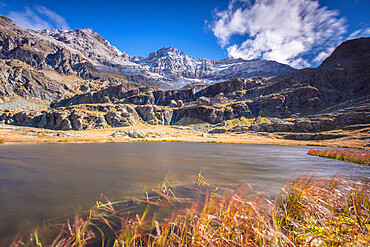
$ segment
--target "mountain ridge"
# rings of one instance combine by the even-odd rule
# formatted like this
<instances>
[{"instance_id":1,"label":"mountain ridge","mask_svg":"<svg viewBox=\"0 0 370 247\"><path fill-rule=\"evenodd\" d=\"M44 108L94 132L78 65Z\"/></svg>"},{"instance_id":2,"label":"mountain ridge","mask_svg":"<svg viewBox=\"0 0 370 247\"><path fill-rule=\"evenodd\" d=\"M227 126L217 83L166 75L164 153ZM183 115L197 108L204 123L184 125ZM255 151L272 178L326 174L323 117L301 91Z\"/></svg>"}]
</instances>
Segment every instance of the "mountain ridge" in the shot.
<instances>
[{"instance_id":1,"label":"mountain ridge","mask_svg":"<svg viewBox=\"0 0 370 247\"><path fill-rule=\"evenodd\" d=\"M17 26L8 18L0 15L0 54L2 58L13 59L18 59L38 69L53 69L59 73L68 75L75 74L85 79L103 79L133 82L165 89L182 87L189 83L205 82L214 83L237 77L245 78L255 76L274 76L294 69L287 65L281 64L274 61L233 59L212 60L204 58L193 58L174 47L165 47L151 53L146 58L135 56L130 56L113 46L99 34L89 28L72 30L62 29L28 30Z\"/></svg>"},{"instance_id":2,"label":"mountain ridge","mask_svg":"<svg viewBox=\"0 0 370 247\"><path fill-rule=\"evenodd\" d=\"M50 108L33 110L15 109L15 104L9 103L14 108L0 111L0 123L59 130L73 130L100 129L130 126L139 123L169 125L185 125L189 123L204 123L208 125L204 130L211 134L229 132L275 132L278 138L306 140L319 140L337 138L343 138L341 134L335 135L325 132L333 130L339 131L346 128L359 129L369 125L370 119L369 107L370 97L370 38L360 38L344 42L318 67L291 71L272 77L265 78L260 76L242 79L236 78L208 85L200 83L195 86L182 89L165 90L133 83L110 83L78 92L74 92L64 84L42 80L42 75L36 69L21 63L8 66L16 60L9 59L7 64L2 66L4 76L5 87L0 89L0 95L5 92L6 97L11 98L12 88L15 95L19 95L26 99L35 97L51 101ZM134 58L137 63L158 63L151 68L159 68L158 75L170 66L174 76L181 75L183 65L192 65L193 61L184 53L174 48L165 48L145 58ZM243 60L231 58L221 62L222 66L227 62L235 63ZM29 67L36 72L29 76ZM68 49L58 52L68 55ZM199 59L206 64L212 61ZM91 33L91 30L83 30L81 36L85 32ZM351 139L368 137L358 136ZM234 124L242 122L243 126ZM147 73L157 73L146 70ZM178 54L182 54L180 60Z\"/></svg>"}]
</instances>

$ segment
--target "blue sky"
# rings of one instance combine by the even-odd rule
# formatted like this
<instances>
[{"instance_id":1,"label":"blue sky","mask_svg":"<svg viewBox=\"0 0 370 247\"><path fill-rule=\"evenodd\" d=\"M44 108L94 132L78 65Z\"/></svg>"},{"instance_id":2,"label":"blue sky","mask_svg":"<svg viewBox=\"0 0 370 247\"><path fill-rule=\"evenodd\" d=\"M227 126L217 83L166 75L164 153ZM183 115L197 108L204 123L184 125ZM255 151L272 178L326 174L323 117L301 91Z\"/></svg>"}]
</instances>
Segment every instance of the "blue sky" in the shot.
<instances>
[{"instance_id":1,"label":"blue sky","mask_svg":"<svg viewBox=\"0 0 370 247\"><path fill-rule=\"evenodd\" d=\"M221 59L229 57L241 57L247 59L258 58L274 60L289 64L297 68L303 67L316 66L331 53L334 48L343 41L349 38L364 36L370 36L370 0L337 0L333 1L301 0L202 0L194 1L190 0L116 1L75 1L13 0L9 1L3 0L0 4L0 13L11 18L16 24L25 28L39 29L46 28L91 28L100 34L119 49L132 56L142 56L146 57L149 53L166 46L176 47L192 57L201 57L213 59Z\"/></svg>"}]
</instances>

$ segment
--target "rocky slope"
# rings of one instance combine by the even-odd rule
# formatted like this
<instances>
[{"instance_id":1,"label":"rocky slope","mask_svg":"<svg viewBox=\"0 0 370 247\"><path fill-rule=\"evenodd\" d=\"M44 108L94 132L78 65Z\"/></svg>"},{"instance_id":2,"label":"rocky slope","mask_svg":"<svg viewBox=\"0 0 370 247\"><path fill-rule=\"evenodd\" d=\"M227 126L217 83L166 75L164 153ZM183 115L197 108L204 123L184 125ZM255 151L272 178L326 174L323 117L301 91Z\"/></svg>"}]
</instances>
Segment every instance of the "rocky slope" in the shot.
<instances>
[{"instance_id":1,"label":"rocky slope","mask_svg":"<svg viewBox=\"0 0 370 247\"><path fill-rule=\"evenodd\" d=\"M211 103L230 103L238 101L243 101L247 102L256 116L279 117L290 117L294 114L315 114L328 107L347 101L362 97L368 97L370 93L370 38L362 38L345 42L336 49L331 56L324 61L317 69L306 69L290 72L271 78L254 77L246 79L234 79L200 88L179 89L173 90L158 90L148 87L138 86L129 90L123 90L120 85L92 93L82 94L58 102L52 105L58 107L73 105L83 103L127 103L139 105L152 104L163 106L170 106L172 101L180 100L190 104L201 97L209 97Z\"/></svg>"},{"instance_id":2,"label":"rocky slope","mask_svg":"<svg viewBox=\"0 0 370 247\"><path fill-rule=\"evenodd\" d=\"M30 66L17 60L4 60L0 59L0 103L11 101L17 99L18 96L24 99L32 101L50 103L63 97L66 92L64 86L56 81L50 79Z\"/></svg>"},{"instance_id":3,"label":"rocky slope","mask_svg":"<svg viewBox=\"0 0 370 247\"><path fill-rule=\"evenodd\" d=\"M0 99L0 103L13 100L19 97L28 100L50 103L50 109L23 111L0 111L0 123L53 129L74 130L127 126L142 122L153 124L177 124L187 122L205 122L213 125L226 125L225 121L247 118L254 123L247 126L230 127L228 131L238 131L242 130L272 132L281 132L284 138L327 138L328 135L315 134L309 135L294 134L290 135L285 132L302 133L313 133L342 128L354 125L370 123L370 38L362 38L343 42L318 68L294 70L287 66L270 61L256 60L228 59L217 61L191 58L184 53L174 48L164 48L150 54L147 58L131 57L112 46L98 34L89 29L67 30L43 30L39 31L25 30L16 26L8 18L0 17ZM92 84L87 88L75 84L79 92L85 92L68 97L64 96L74 93L66 85L50 79L37 70L53 69L62 74L75 74L87 79L107 79L109 83ZM162 90L157 87L178 87L189 83L194 84L180 89ZM258 118L268 119L262 123L258 122ZM216 128L212 133L223 131ZM200 80L211 84L199 83ZM238 76L243 78L229 79Z\"/></svg>"},{"instance_id":4,"label":"rocky slope","mask_svg":"<svg viewBox=\"0 0 370 247\"><path fill-rule=\"evenodd\" d=\"M106 122L105 126L111 125L108 120L111 116L118 121L132 124L134 121L122 120L131 117L113 112L116 110L106 110L106 105L132 107L131 114L135 115L139 120L154 124L172 124L180 122L184 119L191 119L215 124L241 117L249 118L266 117L271 119L267 122L250 126L251 130L274 132L316 132L333 129L355 124L365 124L370 122L369 105L369 63L370 38L362 38L345 42L336 49L331 56L315 69L305 69L288 73L272 78L255 77L244 79L234 79L210 85L205 87L168 90L160 90L131 83L127 83L108 87L102 90L81 94L53 103L50 110L40 113L30 112L31 120L27 117L27 113L12 113L8 112L0 115L3 122L8 123L25 124L29 126L46 126L50 128L79 129L82 124L69 124L63 127L55 121L51 125L39 124L43 115L63 113L59 118L66 119L73 123L74 113L79 108L87 117L94 113L96 118L88 118L85 128L89 128L94 125L96 119L105 119L97 122ZM89 108L104 109L95 111Z\"/></svg>"},{"instance_id":5,"label":"rocky slope","mask_svg":"<svg viewBox=\"0 0 370 247\"><path fill-rule=\"evenodd\" d=\"M40 70L53 69L62 74L75 74L85 79L106 79L120 81L127 81L162 88L178 88L190 83L204 81L211 83L222 81L237 77L244 78L254 76L273 76L293 70L290 66L271 61L234 59L213 60L193 58L174 48L164 48L152 53L146 58L129 56L116 48L98 34L89 29L63 30L52 29L37 31L24 29L14 25L10 19L0 15L0 58L18 59Z\"/></svg>"}]
</instances>

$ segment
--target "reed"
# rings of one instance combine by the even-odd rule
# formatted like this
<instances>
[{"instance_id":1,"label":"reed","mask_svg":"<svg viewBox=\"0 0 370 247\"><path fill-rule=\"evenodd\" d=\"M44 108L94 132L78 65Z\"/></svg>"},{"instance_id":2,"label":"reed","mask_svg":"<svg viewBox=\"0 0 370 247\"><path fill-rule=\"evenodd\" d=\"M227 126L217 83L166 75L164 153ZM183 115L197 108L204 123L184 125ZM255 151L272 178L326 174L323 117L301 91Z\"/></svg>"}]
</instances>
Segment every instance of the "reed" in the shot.
<instances>
[{"instance_id":1,"label":"reed","mask_svg":"<svg viewBox=\"0 0 370 247\"><path fill-rule=\"evenodd\" d=\"M67 223L60 234L51 245L56 246L152 246L370 246L370 218L369 183L365 181L353 181L340 178L324 178L304 177L288 185L276 199L272 200L261 194L251 193L252 190L236 188L220 195L217 188L210 185L200 176L198 180L198 184L194 189L201 193L194 202L175 196L174 192L164 184L155 189L151 195L147 194L141 199L135 201L145 205L141 213L135 213L131 203L125 202L111 202L105 198L106 202L99 202L89 210L85 219L76 218L74 225ZM41 246L40 235L36 242L34 238L27 246Z\"/></svg>"},{"instance_id":2,"label":"reed","mask_svg":"<svg viewBox=\"0 0 370 247\"><path fill-rule=\"evenodd\" d=\"M368 151L347 150L333 149L328 150L328 149L322 150L324 149L312 149L308 151L308 154L311 155L330 158L356 163L367 165L370 165L370 152Z\"/></svg>"}]
</instances>

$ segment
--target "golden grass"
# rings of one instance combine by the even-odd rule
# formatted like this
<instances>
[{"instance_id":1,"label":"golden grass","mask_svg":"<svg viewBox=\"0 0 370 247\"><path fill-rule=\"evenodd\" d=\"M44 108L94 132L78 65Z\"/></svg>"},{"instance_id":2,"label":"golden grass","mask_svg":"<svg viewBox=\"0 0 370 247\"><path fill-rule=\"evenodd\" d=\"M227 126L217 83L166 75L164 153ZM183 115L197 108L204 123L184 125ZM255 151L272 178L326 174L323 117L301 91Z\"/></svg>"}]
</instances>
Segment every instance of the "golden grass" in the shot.
<instances>
[{"instance_id":1,"label":"golden grass","mask_svg":"<svg viewBox=\"0 0 370 247\"><path fill-rule=\"evenodd\" d=\"M127 202L118 202L114 203L105 198L106 202L97 202L96 206L90 209L84 219L76 217L74 226L67 222L59 236L51 243L43 243L43 239L35 233L33 238L28 242L29 246L42 246L42 244L56 246L184 246L370 246L370 218L369 183L365 181L357 182L340 178L320 178L304 177L287 186L283 193L274 200L270 200L265 196L253 193L240 187L222 195L216 193L218 189L205 182L203 177L199 175L198 184L194 189L200 192L201 196L191 203L185 198L177 197L164 183L152 192L155 193L135 201L144 205L141 213L128 213L135 210L119 205L131 205Z\"/></svg>"},{"instance_id":2,"label":"golden grass","mask_svg":"<svg viewBox=\"0 0 370 247\"><path fill-rule=\"evenodd\" d=\"M364 150L369 149L369 148L358 146L343 145L337 144L338 145L331 144L315 143L316 144L313 143L305 145L308 146L313 146L330 147L347 148L357 149L361 149Z\"/></svg>"},{"instance_id":3,"label":"golden grass","mask_svg":"<svg viewBox=\"0 0 370 247\"><path fill-rule=\"evenodd\" d=\"M210 134L202 135L205 131L198 131L191 129L179 129L178 126L168 125L154 125L144 124L139 121L137 125L117 128L107 128L99 130L63 131L58 131L36 128L6 125L0 125L0 139L2 139L8 144L14 143L47 142L58 142L62 140L68 140L68 142L80 143L93 142L115 142L142 141L138 139L116 138L111 138L112 134L119 130L127 131L128 130L137 130L146 133L165 133L159 137L153 138L147 138L147 141L162 141L185 142L199 142L247 144L289 145L329 146L334 147L346 147L364 149L368 150L370 147L364 147L366 141L360 139L362 133L359 134L353 133L354 138L349 139L345 138L331 140L313 141L305 141L281 139L273 133L266 133L262 134L253 132L242 132L240 133L228 132L220 134ZM40 132L38 135L27 135L28 131ZM50 136L51 132L60 134L61 135ZM72 136L64 135L66 133L72 133Z\"/></svg>"},{"instance_id":4,"label":"golden grass","mask_svg":"<svg viewBox=\"0 0 370 247\"><path fill-rule=\"evenodd\" d=\"M341 160L366 165L370 165L370 152L366 151L348 150L330 149L332 150L322 150L312 149L308 151L309 156L310 155L319 156L328 158Z\"/></svg>"}]
</instances>

